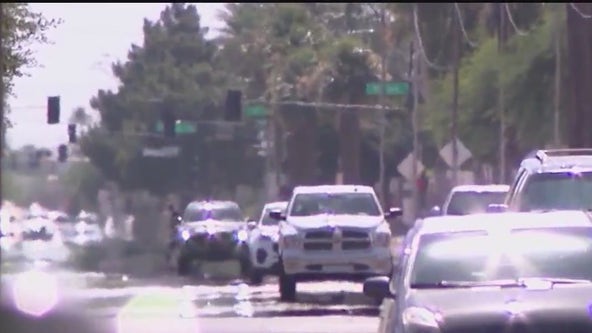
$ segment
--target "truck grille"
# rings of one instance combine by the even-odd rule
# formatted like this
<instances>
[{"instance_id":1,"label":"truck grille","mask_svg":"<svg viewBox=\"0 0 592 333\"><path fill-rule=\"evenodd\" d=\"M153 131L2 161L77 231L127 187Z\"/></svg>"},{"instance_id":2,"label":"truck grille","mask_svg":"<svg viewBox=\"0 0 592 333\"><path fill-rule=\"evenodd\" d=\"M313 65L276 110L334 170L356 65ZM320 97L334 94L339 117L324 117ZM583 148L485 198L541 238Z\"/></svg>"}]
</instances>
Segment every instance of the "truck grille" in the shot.
<instances>
[{"instance_id":1,"label":"truck grille","mask_svg":"<svg viewBox=\"0 0 592 333\"><path fill-rule=\"evenodd\" d=\"M366 231L353 229L346 229L340 228L341 238L336 240L334 230L318 230L310 231L305 234L303 248L307 251L324 251L341 250L345 251L354 250L363 250L371 248L370 234Z\"/></svg>"},{"instance_id":2,"label":"truck grille","mask_svg":"<svg viewBox=\"0 0 592 333\"><path fill-rule=\"evenodd\" d=\"M329 230L325 230L327 231L313 231L306 233L305 238L306 239L310 239L321 240L326 239L331 240L333 237L333 232Z\"/></svg>"}]
</instances>

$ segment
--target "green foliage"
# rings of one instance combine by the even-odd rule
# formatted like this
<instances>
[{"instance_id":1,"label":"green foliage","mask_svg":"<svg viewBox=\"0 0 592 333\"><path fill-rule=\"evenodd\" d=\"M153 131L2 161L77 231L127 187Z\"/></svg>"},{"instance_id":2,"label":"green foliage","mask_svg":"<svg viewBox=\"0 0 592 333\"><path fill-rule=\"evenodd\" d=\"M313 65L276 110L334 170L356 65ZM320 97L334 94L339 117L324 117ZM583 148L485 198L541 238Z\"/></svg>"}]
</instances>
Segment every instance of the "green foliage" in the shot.
<instances>
[{"instance_id":1,"label":"green foliage","mask_svg":"<svg viewBox=\"0 0 592 333\"><path fill-rule=\"evenodd\" d=\"M378 97L365 95L365 83L380 81L383 70L381 55L385 56L387 81L408 80L411 42L419 36L423 43L414 46L428 71L422 92L420 141L423 147L425 165L432 166L437 163L437 151L449 138L452 78L449 70L435 69L425 64L425 57L444 68L454 64L451 39L456 28L461 40L459 111L459 132L462 140L479 160L492 162L496 159L498 136L498 96L500 84L504 87L509 131L514 133L509 140L520 151L549 142L554 62L551 8L529 3L509 5L512 22L528 35L521 35L508 23L506 50L500 55L496 36L499 13L507 13L498 3L406 3L383 4L379 3L228 3L220 17L226 25L221 36L215 40L206 40L196 7L184 4L171 4L164 9L157 21L145 20L143 45L132 45L125 61L113 64L113 74L121 81L118 91L99 91L90 104L100 112L101 124L88 129L81 142L83 150L102 175L128 189L143 189L158 194L181 192L204 195L231 192L239 184L261 185L265 160L255 155L251 147L262 140L254 138L259 130L253 121L247 119L230 141L216 140L217 128L201 122L220 119L227 88L241 89L245 100L326 102L352 104L379 104ZM360 165L364 183L373 183L377 178L378 127L380 120L376 112L359 110L354 117L337 117L339 110L285 105L268 107L279 128L278 138L285 138L285 148L278 139L276 150L288 178L296 182L330 182L345 158L356 153L357 143L361 143ZM387 176L396 174L396 165L412 150L411 113L404 109L387 117L386 150ZM198 133L166 141L151 132L163 109L172 109L180 119L198 122ZM145 158L141 156L142 147L176 144L181 148L181 157L168 159ZM387 97L390 106L405 106L406 97ZM381 29L381 10L386 9L386 30ZM418 32L415 28L413 6L417 8Z\"/></svg>"},{"instance_id":2,"label":"green foliage","mask_svg":"<svg viewBox=\"0 0 592 333\"><path fill-rule=\"evenodd\" d=\"M4 94L8 95L12 93L13 83L14 79L26 75L25 70L37 64L31 45L36 42L39 43L47 43L46 31L58 25L59 21L46 18L40 13L35 12L31 10L28 3L4 3L1 5L2 15L2 19L0 20L2 36L0 36L3 60L2 58L0 62L4 65L0 69L4 90ZM6 117L2 120L7 122Z\"/></svg>"},{"instance_id":3,"label":"green foliage","mask_svg":"<svg viewBox=\"0 0 592 333\"><path fill-rule=\"evenodd\" d=\"M479 40L479 44L472 54L466 56L462 61L460 72L459 95L459 126L461 139L479 159L492 162L496 159L499 130L498 88L501 83L504 88L507 119L509 125L517 135L516 140L519 150L523 152L547 144L551 136L552 122L547 120L552 119L554 64L555 60L553 48L553 27L549 12L534 23L526 36L514 35L507 42L506 51L500 54L498 50L498 43L496 37L485 37ZM452 96L452 79L450 73L433 83L434 98L430 102L428 108L428 127L434 134L438 143L442 146L449 138L450 111Z\"/></svg>"},{"instance_id":4,"label":"green foliage","mask_svg":"<svg viewBox=\"0 0 592 333\"><path fill-rule=\"evenodd\" d=\"M236 178L245 175L230 172L239 161L250 160L246 155L250 133L237 133L229 149L226 142L206 142L217 133L215 126L210 123L199 123L206 120L217 120L221 118L221 107L228 80L227 72L219 67L216 43L203 38L208 29L202 27L195 6L176 3L166 7L157 21L144 20L144 45L132 45L126 61L113 64L113 73L121 83L118 91L100 91L91 101L91 106L99 111L101 118L100 126L90 129L81 142L82 149L92 162L109 180L113 180L128 190L145 189L157 194L184 191L191 191L204 194L211 191L210 185L219 180L219 173L230 174L233 184L243 182L248 183L257 182L251 178ZM166 140L152 131L163 110L173 111L178 119L198 122L197 134L179 136L173 140ZM176 144L181 150L179 157L165 158L154 158L141 156L144 147L158 147ZM230 186L227 181L219 181L222 187Z\"/></svg>"},{"instance_id":5,"label":"green foliage","mask_svg":"<svg viewBox=\"0 0 592 333\"><path fill-rule=\"evenodd\" d=\"M65 174L60 177L60 180L64 185L67 194L71 201L70 207L72 211L69 213L76 214L82 209L87 210L96 211L97 194L104 182L104 180L100 172L93 164L87 163L74 163L70 165Z\"/></svg>"}]
</instances>

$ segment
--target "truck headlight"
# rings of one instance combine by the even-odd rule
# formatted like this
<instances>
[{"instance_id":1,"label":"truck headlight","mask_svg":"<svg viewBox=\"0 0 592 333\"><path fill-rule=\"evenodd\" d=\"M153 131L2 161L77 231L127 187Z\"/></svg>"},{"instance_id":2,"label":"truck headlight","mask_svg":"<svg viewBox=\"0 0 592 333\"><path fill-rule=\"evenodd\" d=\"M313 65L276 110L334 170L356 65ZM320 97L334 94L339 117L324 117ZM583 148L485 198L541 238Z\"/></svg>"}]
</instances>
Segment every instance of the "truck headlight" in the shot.
<instances>
[{"instance_id":1,"label":"truck headlight","mask_svg":"<svg viewBox=\"0 0 592 333\"><path fill-rule=\"evenodd\" d=\"M439 329L439 323L437 322L441 320L441 316L425 308L419 307L409 307L403 311L402 318L403 324L406 326L417 326L434 329Z\"/></svg>"},{"instance_id":2,"label":"truck headlight","mask_svg":"<svg viewBox=\"0 0 592 333\"><path fill-rule=\"evenodd\" d=\"M293 248L297 248L301 246L301 240L299 236L297 235L287 235L282 238L282 241L284 248L288 249Z\"/></svg>"},{"instance_id":3,"label":"truck headlight","mask_svg":"<svg viewBox=\"0 0 592 333\"><path fill-rule=\"evenodd\" d=\"M374 236L374 245L378 247L390 247L391 237L390 233L386 233L382 232L384 233L376 233Z\"/></svg>"}]
</instances>

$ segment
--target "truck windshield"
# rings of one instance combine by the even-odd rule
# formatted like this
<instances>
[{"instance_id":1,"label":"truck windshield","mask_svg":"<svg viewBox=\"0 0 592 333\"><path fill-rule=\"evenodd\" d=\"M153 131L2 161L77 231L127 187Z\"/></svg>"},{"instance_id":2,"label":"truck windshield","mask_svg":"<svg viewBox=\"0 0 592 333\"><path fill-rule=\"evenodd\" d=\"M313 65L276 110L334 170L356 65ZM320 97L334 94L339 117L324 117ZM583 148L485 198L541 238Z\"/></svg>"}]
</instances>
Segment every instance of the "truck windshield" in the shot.
<instances>
[{"instance_id":1,"label":"truck windshield","mask_svg":"<svg viewBox=\"0 0 592 333\"><path fill-rule=\"evenodd\" d=\"M592 209L592 172L561 172L559 173L542 173L533 175L528 179L521 196L519 200L519 205L520 211L545 210L549 210Z\"/></svg>"},{"instance_id":2,"label":"truck windshield","mask_svg":"<svg viewBox=\"0 0 592 333\"><path fill-rule=\"evenodd\" d=\"M183 219L186 222L195 222L208 220L227 221L232 221L234 222L242 220L242 213L238 207L213 207L209 209L199 208L200 209L188 208L185 213Z\"/></svg>"},{"instance_id":3,"label":"truck windshield","mask_svg":"<svg viewBox=\"0 0 592 333\"><path fill-rule=\"evenodd\" d=\"M380 210L374 197L371 193L307 193L303 194L297 194L294 199L291 207L290 216L310 216L323 214L344 215L356 215L377 216L381 215Z\"/></svg>"}]
</instances>

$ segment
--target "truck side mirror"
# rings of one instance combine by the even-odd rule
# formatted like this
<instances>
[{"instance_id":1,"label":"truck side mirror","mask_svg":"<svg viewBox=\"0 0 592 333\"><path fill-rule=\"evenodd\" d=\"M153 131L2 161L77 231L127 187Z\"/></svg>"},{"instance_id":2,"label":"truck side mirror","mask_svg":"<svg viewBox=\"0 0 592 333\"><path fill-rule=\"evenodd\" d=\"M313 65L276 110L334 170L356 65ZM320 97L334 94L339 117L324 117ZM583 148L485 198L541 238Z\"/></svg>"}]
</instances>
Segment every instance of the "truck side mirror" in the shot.
<instances>
[{"instance_id":1,"label":"truck side mirror","mask_svg":"<svg viewBox=\"0 0 592 333\"><path fill-rule=\"evenodd\" d=\"M385 214L385 218L388 219L393 219L402 216L403 212L401 208L395 207L391 207Z\"/></svg>"}]
</instances>

